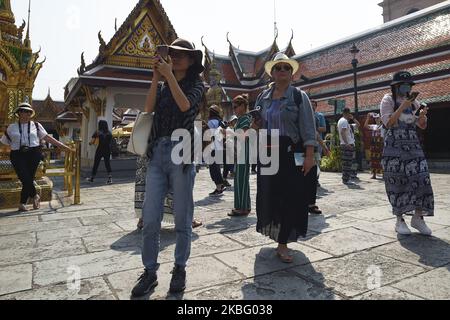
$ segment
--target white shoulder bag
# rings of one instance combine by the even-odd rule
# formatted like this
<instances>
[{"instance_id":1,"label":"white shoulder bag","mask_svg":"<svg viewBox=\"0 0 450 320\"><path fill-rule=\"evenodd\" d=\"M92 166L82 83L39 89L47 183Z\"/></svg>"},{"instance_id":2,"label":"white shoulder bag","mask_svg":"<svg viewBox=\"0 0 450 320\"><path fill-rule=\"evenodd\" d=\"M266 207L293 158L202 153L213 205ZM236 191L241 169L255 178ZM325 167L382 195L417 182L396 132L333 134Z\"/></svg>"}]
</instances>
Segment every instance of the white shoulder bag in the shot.
<instances>
[{"instance_id":1,"label":"white shoulder bag","mask_svg":"<svg viewBox=\"0 0 450 320\"><path fill-rule=\"evenodd\" d=\"M127 151L133 154L141 156L145 156L147 152L148 142L153 124L153 120L154 114L150 113L142 112L137 116L130 140L128 144Z\"/></svg>"}]
</instances>

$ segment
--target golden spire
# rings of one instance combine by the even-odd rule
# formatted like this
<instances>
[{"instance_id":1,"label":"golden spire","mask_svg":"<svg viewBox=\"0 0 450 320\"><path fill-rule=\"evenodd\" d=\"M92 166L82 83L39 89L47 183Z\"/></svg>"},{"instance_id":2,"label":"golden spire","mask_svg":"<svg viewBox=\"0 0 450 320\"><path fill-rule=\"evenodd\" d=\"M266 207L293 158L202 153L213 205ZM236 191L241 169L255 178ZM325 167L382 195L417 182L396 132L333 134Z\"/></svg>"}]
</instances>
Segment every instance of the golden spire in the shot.
<instances>
[{"instance_id":1,"label":"golden spire","mask_svg":"<svg viewBox=\"0 0 450 320\"><path fill-rule=\"evenodd\" d=\"M15 19L14 14L13 14L11 9L10 0L0 0L0 24L6 23L13 24L15 23Z\"/></svg>"},{"instance_id":2,"label":"golden spire","mask_svg":"<svg viewBox=\"0 0 450 320\"><path fill-rule=\"evenodd\" d=\"M24 41L24 43L25 47L30 48L31 48L31 44L29 34L30 23L31 5L31 0L29 0L28 17L27 30L26 37Z\"/></svg>"},{"instance_id":3,"label":"golden spire","mask_svg":"<svg viewBox=\"0 0 450 320\"><path fill-rule=\"evenodd\" d=\"M6 34L14 35L17 31L17 29L15 25L15 18L13 13L11 9L10 0L0 0L0 32Z\"/></svg>"}]
</instances>

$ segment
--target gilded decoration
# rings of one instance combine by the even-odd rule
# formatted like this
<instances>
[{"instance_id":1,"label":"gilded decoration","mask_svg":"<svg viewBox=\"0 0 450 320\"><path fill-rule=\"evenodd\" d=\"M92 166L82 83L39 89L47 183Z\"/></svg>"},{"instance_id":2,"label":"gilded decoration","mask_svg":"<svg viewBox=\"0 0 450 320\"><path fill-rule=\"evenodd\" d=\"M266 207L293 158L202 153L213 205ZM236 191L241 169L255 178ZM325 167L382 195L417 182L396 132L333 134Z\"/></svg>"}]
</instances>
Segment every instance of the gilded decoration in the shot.
<instances>
[{"instance_id":1,"label":"gilded decoration","mask_svg":"<svg viewBox=\"0 0 450 320\"><path fill-rule=\"evenodd\" d=\"M161 40L148 15L145 15L138 27L135 31L129 38L122 47L116 54L122 55L126 55L138 57L149 57L154 55L156 48L156 46L161 44Z\"/></svg>"}]
</instances>

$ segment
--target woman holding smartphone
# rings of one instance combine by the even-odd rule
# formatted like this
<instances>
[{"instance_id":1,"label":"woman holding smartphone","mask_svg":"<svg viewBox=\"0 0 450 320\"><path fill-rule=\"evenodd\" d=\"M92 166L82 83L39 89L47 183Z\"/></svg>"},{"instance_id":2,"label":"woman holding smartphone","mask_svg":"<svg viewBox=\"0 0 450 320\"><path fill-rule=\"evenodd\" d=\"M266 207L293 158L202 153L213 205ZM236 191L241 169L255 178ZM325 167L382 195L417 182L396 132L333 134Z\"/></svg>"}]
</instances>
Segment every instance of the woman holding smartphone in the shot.
<instances>
[{"instance_id":1,"label":"woman holding smartphone","mask_svg":"<svg viewBox=\"0 0 450 320\"><path fill-rule=\"evenodd\" d=\"M424 216L434 216L434 197L427 163L417 135L417 126L424 131L427 127L427 114L428 108L423 108L418 115L419 104L416 99L419 94L411 91L415 84L409 72L403 71L395 74L391 83L392 93L384 97L381 103L381 118L387 130L386 134L382 160L387 196L392 206L394 215L397 216L396 233L407 235L412 234L403 217L405 215L413 215L410 225L422 234L430 236L432 232L424 220Z\"/></svg>"},{"instance_id":2,"label":"woman holding smartphone","mask_svg":"<svg viewBox=\"0 0 450 320\"><path fill-rule=\"evenodd\" d=\"M176 236L175 260L169 292L174 293L184 292L186 285L186 266L190 255L194 207L193 190L196 171L193 163L194 147L194 122L198 114L205 88L200 75L204 70L202 63L203 54L201 50L196 50L193 44L183 39L177 39L168 47L169 51L167 58L157 56L152 59L153 78L145 106L145 112L154 113L154 119L149 141L148 152L149 161L146 175L145 198L142 212L143 216L143 236L142 259L145 269L132 291L132 297L140 297L147 294L158 285L157 277L161 222L163 214L165 196L171 191L173 195L173 206ZM183 160L181 164L175 162L172 158L172 150L179 144L190 143L189 155L183 155ZM190 141L172 141L172 136L178 129L187 130L190 134Z\"/></svg>"}]
</instances>

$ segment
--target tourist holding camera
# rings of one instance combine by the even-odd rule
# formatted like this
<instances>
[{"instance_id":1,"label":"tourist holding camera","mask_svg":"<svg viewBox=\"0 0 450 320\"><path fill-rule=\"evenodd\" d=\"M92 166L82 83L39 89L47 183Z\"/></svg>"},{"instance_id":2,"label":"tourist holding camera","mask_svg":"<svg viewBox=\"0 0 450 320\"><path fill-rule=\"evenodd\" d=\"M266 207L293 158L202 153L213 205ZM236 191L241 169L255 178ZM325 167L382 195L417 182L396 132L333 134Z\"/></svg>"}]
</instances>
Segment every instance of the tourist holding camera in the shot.
<instances>
[{"instance_id":1,"label":"tourist holding camera","mask_svg":"<svg viewBox=\"0 0 450 320\"><path fill-rule=\"evenodd\" d=\"M5 134L0 141L4 144L10 145L11 149L10 158L11 162L18 177L22 184L22 188L20 200L19 211L24 212L28 211L26 205L30 199L33 204L33 208L36 210L40 208L40 197L37 193L34 183L35 175L40 162L44 159L41 150L41 140L70 152L73 150L47 134L46 130L38 123L30 120L34 117L35 112L30 104L22 102L14 112L14 116L18 117L18 121L10 125L7 129Z\"/></svg>"},{"instance_id":2,"label":"tourist holding camera","mask_svg":"<svg viewBox=\"0 0 450 320\"><path fill-rule=\"evenodd\" d=\"M417 101L418 92L411 92L415 84L409 72L403 71L395 74L391 83L392 93L385 96L380 105L382 120L387 129L382 160L387 195L393 209L393 214L397 216L396 232L405 235L412 234L402 216L406 215L413 215L410 225L424 235L432 235L431 231L424 221L424 216L434 216L434 197L427 163L417 133L417 127L425 130L427 126L427 106L420 110L420 105Z\"/></svg>"},{"instance_id":3,"label":"tourist holding camera","mask_svg":"<svg viewBox=\"0 0 450 320\"><path fill-rule=\"evenodd\" d=\"M192 225L194 210L193 191L196 173L195 166L192 162L194 154L194 122L199 112L205 89L200 75L204 70L202 63L203 54L201 50L196 50L193 44L186 40L177 39L169 46L163 46L165 52L158 50L158 56L152 58L153 79L145 105L145 112L154 113L153 127L150 136L147 155L149 159L146 173L145 196L142 212L143 218L143 236L142 259L145 270L132 291L132 297L140 297L147 294L158 285L157 276L159 251L160 247L160 232L164 206L164 200L169 192L173 192L173 207L176 235L175 262L169 289L171 293L184 292L186 285L186 267L191 251ZM188 141L172 141L172 134L180 129L188 131L191 137L190 146L190 161L183 160L181 164L176 164L172 158L172 152L177 145Z\"/></svg>"}]
</instances>

